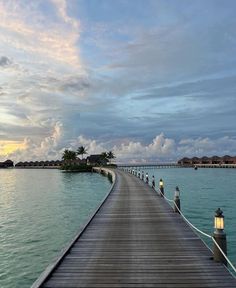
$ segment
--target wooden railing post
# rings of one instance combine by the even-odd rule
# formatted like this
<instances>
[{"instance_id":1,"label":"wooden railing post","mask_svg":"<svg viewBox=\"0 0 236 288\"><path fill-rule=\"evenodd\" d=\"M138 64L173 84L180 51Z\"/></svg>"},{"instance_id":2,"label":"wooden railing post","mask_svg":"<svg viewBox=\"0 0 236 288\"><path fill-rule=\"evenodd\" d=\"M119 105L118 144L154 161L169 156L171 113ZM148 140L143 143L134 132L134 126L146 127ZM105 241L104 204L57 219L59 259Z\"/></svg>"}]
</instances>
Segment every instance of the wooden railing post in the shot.
<instances>
[{"instance_id":1,"label":"wooden railing post","mask_svg":"<svg viewBox=\"0 0 236 288\"><path fill-rule=\"evenodd\" d=\"M215 212L215 224L214 226L215 230L213 236L215 240L224 253L226 256L227 254L227 245L226 234L224 231L224 219L223 212L219 207ZM227 265L227 261L215 243L214 242L213 251L213 257L216 262L220 262L226 265Z\"/></svg>"},{"instance_id":2,"label":"wooden railing post","mask_svg":"<svg viewBox=\"0 0 236 288\"><path fill-rule=\"evenodd\" d=\"M153 174L152 179L152 188L155 189L155 178Z\"/></svg>"},{"instance_id":3,"label":"wooden railing post","mask_svg":"<svg viewBox=\"0 0 236 288\"><path fill-rule=\"evenodd\" d=\"M174 198L174 204L175 202L174 208L174 212L179 213L180 213L180 191L178 186L176 186L176 188Z\"/></svg>"},{"instance_id":4,"label":"wooden railing post","mask_svg":"<svg viewBox=\"0 0 236 288\"><path fill-rule=\"evenodd\" d=\"M165 196L164 195L164 183L162 179L160 179L159 184L159 188L161 193L161 197Z\"/></svg>"}]
</instances>

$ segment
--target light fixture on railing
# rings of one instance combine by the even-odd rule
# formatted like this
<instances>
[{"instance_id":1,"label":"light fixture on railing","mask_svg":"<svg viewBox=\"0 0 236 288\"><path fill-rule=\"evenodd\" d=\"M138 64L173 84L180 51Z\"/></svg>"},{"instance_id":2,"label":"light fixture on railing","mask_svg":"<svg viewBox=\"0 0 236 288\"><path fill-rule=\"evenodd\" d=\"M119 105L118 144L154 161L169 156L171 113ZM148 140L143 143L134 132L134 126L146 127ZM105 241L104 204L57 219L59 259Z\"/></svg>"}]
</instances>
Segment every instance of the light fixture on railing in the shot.
<instances>
[{"instance_id":1,"label":"light fixture on railing","mask_svg":"<svg viewBox=\"0 0 236 288\"><path fill-rule=\"evenodd\" d=\"M217 231L218 229L218 232L222 232L224 229L224 217L223 212L219 207L215 212L214 225L214 227Z\"/></svg>"},{"instance_id":2,"label":"light fixture on railing","mask_svg":"<svg viewBox=\"0 0 236 288\"><path fill-rule=\"evenodd\" d=\"M160 196L163 197L164 195L164 183L162 179L159 180L159 184Z\"/></svg>"},{"instance_id":3,"label":"light fixture on railing","mask_svg":"<svg viewBox=\"0 0 236 288\"><path fill-rule=\"evenodd\" d=\"M178 198L176 197L180 198L180 191L178 186L176 186L175 192L175 196L174 194L175 198Z\"/></svg>"},{"instance_id":4,"label":"light fixture on railing","mask_svg":"<svg viewBox=\"0 0 236 288\"><path fill-rule=\"evenodd\" d=\"M180 191L178 186L177 185L174 193L174 204L175 202L174 206L174 210L176 213L180 213Z\"/></svg>"},{"instance_id":5,"label":"light fixture on railing","mask_svg":"<svg viewBox=\"0 0 236 288\"><path fill-rule=\"evenodd\" d=\"M214 241L213 252L213 257L216 262L221 262L227 265L227 261L223 255L218 247L219 246L226 256L227 254L227 247L226 234L224 231L224 219L223 212L219 207L215 212L214 222L214 226L215 230L213 235L215 242Z\"/></svg>"},{"instance_id":6,"label":"light fixture on railing","mask_svg":"<svg viewBox=\"0 0 236 288\"><path fill-rule=\"evenodd\" d=\"M161 178L159 182L159 187L162 188L163 188L164 184L163 180Z\"/></svg>"}]
</instances>

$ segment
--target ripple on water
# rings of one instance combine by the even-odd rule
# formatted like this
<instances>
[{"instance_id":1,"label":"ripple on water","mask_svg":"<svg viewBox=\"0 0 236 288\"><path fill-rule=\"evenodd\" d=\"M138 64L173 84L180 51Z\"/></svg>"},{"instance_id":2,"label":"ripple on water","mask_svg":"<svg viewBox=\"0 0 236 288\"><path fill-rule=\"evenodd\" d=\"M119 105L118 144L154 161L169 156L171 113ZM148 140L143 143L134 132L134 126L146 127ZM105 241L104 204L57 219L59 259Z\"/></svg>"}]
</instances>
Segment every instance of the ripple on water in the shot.
<instances>
[{"instance_id":1,"label":"ripple on water","mask_svg":"<svg viewBox=\"0 0 236 288\"><path fill-rule=\"evenodd\" d=\"M57 256L61 250L74 236L108 191L110 187L110 183L106 178L96 174L79 174L73 173L73 175L65 174L57 170L21 170L14 169L10 170L0 170L1 187L0 192L0 281L0 288L28 288L41 273Z\"/></svg>"},{"instance_id":2,"label":"ripple on water","mask_svg":"<svg viewBox=\"0 0 236 288\"><path fill-rule=\"evenodd\" d=\"M165 169L147 170L150 174L155 176L156 180L162 178L165 184L165 193L168 198L173 199L175 187L177 184L180 189L181 209L185 216L197 227L208 234L212 235L214 230L213 225L215 210L219 207L224 211L225 221L225 230L227 234L228 254L233 263L236 264L236 232L235 228L236 208L235 210L236 196L235 190L236 184L236 169L199 169L196 171L192 169L180 168L176 169L170 168L172 169ZM207 242L211 247L212 243Z\"/></svg>"}]
</instances>

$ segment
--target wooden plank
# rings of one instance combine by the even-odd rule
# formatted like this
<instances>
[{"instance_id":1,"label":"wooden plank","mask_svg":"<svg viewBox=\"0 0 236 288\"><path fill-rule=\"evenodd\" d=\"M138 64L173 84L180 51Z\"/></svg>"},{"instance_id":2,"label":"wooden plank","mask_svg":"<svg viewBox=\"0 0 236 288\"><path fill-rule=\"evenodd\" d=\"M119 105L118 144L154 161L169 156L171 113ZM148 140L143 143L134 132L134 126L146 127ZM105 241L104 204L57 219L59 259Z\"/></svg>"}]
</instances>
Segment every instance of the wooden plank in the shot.
<instances>
[{"instance_id":1,"label":"wooden plank","mask_svg":"<svg viewBox=\"0 0 236 288\"><path fill-rule=\"evenodd\" d=\"M148 186L132 175L117 170L116 183L113 190L79 237L71 246L50 275L39 287L56 288L95 287L105 288L136 287L187 288L214 287L236 287L236 280L222 264L213 262L211 252L200 239L187 225L179 215L173 212L169 205Z\"/></svg>"}]
</instances>

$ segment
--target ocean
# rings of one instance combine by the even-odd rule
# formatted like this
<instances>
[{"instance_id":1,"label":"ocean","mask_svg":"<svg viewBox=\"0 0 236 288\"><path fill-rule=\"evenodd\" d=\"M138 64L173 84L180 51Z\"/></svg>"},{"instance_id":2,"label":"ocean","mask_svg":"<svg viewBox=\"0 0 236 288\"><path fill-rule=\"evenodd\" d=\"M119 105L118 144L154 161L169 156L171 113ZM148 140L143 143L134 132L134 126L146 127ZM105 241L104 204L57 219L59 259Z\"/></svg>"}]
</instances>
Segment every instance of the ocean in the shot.
<instances>
[{"instance_id":1,"label":"ocean","mask_svg":"<svg viewBox=\"0 0 236 288\"><path fill-rule=\"evenodd\" d=\"M52 261L56 259L61 250L71 241L90 216L96 209L110 189L111 185L107 178L95 173L63 173L59 170L37 169L0 169L0 288L29 288L38 277Z\"/></svg>"},{"instance_id":2,"label":"ocean","mask_svg":"<svg viewBox=\"0 0 236 288\"><path fill-rule=\"evenodd\" d=\"M174 199L174 192L177 185L180 191L181 211L190 222L198 228L209 235L213 235L214 229L214 218L216 209L220 207L225 217L225 230L227 237L227 243L228 257L236 267L236 211L235 207L236 203L236 169L224 168L199 168L197 171L192 168L156 168L152 169L143 169L144 173L148 172L149 178L151 180L154 174L156 185L157 188L161 178L164 182L164 186L165 196L169 199ZM213 245L211 240L201 235L199 235L211 249Z\"/></svg>"},{"instance_id":3,"label":"ocean","mask_svg":"<svg viewBox=\"0 0 236 288\"><path fill-rule=\"evenodd\" d=\"M29 169L1 169L0 175L0 288L29 288L45 268L56 259L61 250L69 243L96 208L110 189L111 185L107 178L95 173L63 173L59 170ZM178 168L159 169L155 168L147 170L150 180L154 174L157 186L160 178L164 179L165 194L168 198L173 199L175 187L179 187L181 195L181 210L190 221L200 229L209 234L213 234L214 211L219 207L223 210L225 217L225 230L227 234L228 246L228 255L232 262L236 265L236 211L235 207L236 201L236 169L206 169ZM212 243L206 242L211 247Z\"/></svg>"}]
</instances>

